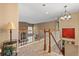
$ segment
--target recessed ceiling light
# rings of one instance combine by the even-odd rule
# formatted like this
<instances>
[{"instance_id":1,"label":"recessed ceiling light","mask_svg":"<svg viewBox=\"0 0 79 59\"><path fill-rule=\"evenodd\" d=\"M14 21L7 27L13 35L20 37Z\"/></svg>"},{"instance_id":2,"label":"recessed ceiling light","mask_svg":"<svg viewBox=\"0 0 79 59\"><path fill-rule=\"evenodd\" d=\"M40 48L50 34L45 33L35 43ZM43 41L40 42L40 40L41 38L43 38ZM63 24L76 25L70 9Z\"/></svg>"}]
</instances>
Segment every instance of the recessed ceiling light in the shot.
<instances>
[{"instance_id":1,"label":"recessed ceiling light","mask_svg":"<svg viewBox=\"0 0 79 59\"><path fill-rule=\"evenodd\" d=\"M45 13L48 14L48 12Z\"/></svg>"},{"instance_id":2,"label":"recessed ceiling light","mask_svg":"<svg viewBox=\"0 0 79 59\"><path fill-rule=\"evenodd\" d=\"M42 6L46 6L46 4L42 4Z\"/></svg>"}]
</instances>

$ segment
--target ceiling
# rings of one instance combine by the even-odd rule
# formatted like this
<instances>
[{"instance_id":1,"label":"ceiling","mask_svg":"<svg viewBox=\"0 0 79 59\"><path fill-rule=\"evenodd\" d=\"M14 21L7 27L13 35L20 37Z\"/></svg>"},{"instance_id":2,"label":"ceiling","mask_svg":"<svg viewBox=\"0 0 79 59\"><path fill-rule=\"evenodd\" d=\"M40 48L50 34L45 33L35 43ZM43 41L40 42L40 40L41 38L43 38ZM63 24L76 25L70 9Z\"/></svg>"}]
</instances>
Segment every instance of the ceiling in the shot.
<instances>
[{"instance_id":1,"label":"ceiling","mask_svg":"<svg viewBox=\"0 0 79 59\"><path fill-rule=\"evenodd\" d=\"M79 3L45 3L44 2L45 6L43 6L43 3L20 3L19 6L19 11L20 9L19 13L20 12L19 16L21 17L19 18L21 22L22 21L27 22L33 24L44 22L51 21L58 19L58 17L62 16L64 13L64 6L67 5L68 6L67 9L70 13L74 12L78 12L79 10Z\"/></svg>"}]
</instances>

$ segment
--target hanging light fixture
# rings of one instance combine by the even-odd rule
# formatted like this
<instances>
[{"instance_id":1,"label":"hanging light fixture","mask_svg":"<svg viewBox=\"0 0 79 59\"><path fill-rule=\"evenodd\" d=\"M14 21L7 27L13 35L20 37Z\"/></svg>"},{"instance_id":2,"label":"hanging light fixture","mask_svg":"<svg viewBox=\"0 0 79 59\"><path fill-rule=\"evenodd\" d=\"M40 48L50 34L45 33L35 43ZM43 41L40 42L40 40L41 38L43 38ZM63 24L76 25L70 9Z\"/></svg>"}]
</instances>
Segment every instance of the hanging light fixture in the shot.
<instances>
[{"instance_id":1,"label":"hanging light fixture","mask_svg":"<svg viewBox=\"0 0 79 59\"><path fill-rule=\"evenodd\" d=\"M67 10L67 5L64 6L65 9L63 17L62 17L59 19L66 20L70 20L72 18L71 15Z\"/></svg>"}]
</instances>

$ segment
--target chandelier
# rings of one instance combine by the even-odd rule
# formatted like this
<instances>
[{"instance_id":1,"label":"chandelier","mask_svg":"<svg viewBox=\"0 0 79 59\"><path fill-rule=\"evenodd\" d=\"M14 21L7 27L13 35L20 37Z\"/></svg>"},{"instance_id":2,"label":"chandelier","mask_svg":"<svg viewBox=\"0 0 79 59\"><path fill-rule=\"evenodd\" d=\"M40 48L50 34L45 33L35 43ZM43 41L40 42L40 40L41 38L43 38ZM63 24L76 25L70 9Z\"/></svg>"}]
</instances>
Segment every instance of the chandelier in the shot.
<instances>
[{"instance_id":1,"label":"chandelier","mask_svg":"<svg viewBox=\"0 0 79 59\"><path fill-rule=\"evenodd\" d=\"M70 20L72 18L71 15L67 10L67 5L64 6L65 9L63 17L62 17L59 19L66 20Z\"/></svg>"}]
</instances>

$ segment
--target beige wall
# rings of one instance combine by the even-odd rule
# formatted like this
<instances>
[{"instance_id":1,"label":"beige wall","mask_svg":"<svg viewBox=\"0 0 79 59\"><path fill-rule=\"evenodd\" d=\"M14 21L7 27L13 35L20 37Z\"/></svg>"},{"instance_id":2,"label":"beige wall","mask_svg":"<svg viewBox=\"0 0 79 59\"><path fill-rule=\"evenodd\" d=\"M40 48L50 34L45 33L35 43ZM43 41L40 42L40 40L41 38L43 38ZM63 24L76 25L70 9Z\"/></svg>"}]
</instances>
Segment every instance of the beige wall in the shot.
<instances>
[{"instance_id":1,"label":"beige wall","mask_svg":"<svg viewBox=\"0 0 79 59\"><path fill-rule=\"evenodd\" d=\"M79 45L79 12L75 13L72 14L72 19L70 20L59 20L59 23L60 27L59 25L60 29L60 34L62 35L62 28L75 28L75 39L71 39L74 40L75 40L75 44L78 45ZM60 35L61 39L67 40L71 40L67 38L62 38L62 36L61 37Z\"/></svg>"},{"instance_id":2,"label":"beige wall","mask_svg":"<svg viewBox=\"0 0 79 59\"><path fill-rule=\"evenodd\" d=\"M66 44L65 47L65 56L78 56L78 45L68 44Z\"/></svg>"},{"instance_id":3,"label":"beige wall","mask_svg":"<svg viewBox=\"0 0 79 59\"><path fill-rule=\"evenodd\" d=\"M55 21L50 21L52 22L47 22L41 23L34 25L34 30L37 32L41 31L39 32L44 32L44 29L49 30L50 29L52 31L56 30L56 26L57 22Z\"/></svg>"},{"instance_id":4,"label":"beige wall","mask_svg":"<svg viewBox=\"0 0 79 59\"><path fill-rule=\"evenodd\" d=\"M19 32L27 32L28 30L28 24L25 22L19 22Z\"/></svg>"},{"instance_id":5,"label":"beige wall","mask_svg":"<svg viewBox=\"0 0 79 59\"><path fill-rule=\"evenodd\" d=\"M7 29L6 24L8 24L9 22L13 22L15 25L16 29L13 30L13 41L14 39L17 40L18 38L18 13L19 15L18 11L19 13L18 9L18 5L16 4L0 4L0 43L4 42L5 41L9 41L11 39L9 37L10 33L9 35L9 30L5 29L6 27Z\"/></svg>"},{"instance_id":6,"label":"beige wall","mask_svg":"<svg viewBox=\"0 0 79 59\"><path fill-rule=\"evenodd\" d=\"M59 23L60 27L59 25L60 29L60 32L61 36L60 34L61 39L65 40L69 40L70 42L70 40L75 42L75 45L66 45L65 48L65 55L79 55L79 12L74 13L70 14L72 15L72 19L70 20L59 20ZM71 39L73 40L66 38L62 38L61 34L62 36L62 28L75 28L75 39Z\"/></svg>"}]
</instances>

